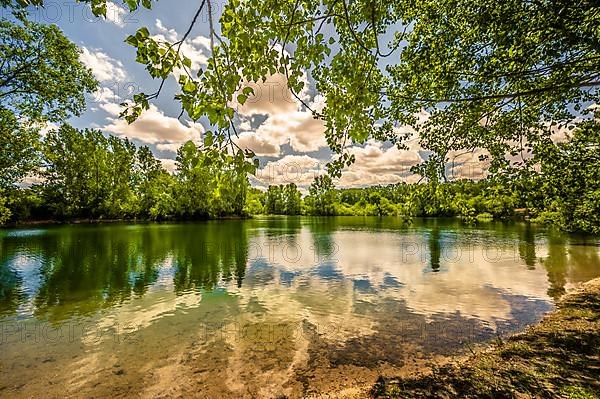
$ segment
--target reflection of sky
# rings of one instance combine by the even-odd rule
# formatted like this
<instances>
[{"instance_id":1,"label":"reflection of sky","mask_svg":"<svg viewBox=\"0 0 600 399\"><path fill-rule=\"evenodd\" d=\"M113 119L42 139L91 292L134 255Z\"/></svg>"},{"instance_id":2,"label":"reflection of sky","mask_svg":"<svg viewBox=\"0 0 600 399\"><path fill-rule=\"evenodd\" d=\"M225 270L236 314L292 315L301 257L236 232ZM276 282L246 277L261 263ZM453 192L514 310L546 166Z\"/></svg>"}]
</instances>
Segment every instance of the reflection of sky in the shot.
<instances>
[{"instance_id":1,"label":"reflection of sky","mask_svg":"<svg viewBox=\"0 0 600 399\"><path fill-rule=\"evenodd\" d=\"M320 259L314 248L312 234L305 228L294 237L294 245L307 250L287 256L290 243L277 237L261 236L255 237L253 245L258 248L268 248L269 259L250 263L244 286L256 294L257 285L262 285L272 277L266 277L266 272L254 273L258 268L270 264L278 270L279 278L285 275L285 284L291 292L297 289L292 281L297 280L298 286L310 288L314 292L316 286L333 286L335 282L351 281L349 288L357 297L370 295L379 298L392 298L404 302L412 311L428 316L458 312L464 317L479 319L493 326L495 320L511 319L511 306L505 295L517 295L540 300L551 300L546 293L548 285L545 269L539 267L529 271L508 244L495 248L475 243L461 241L453 237L440 236L442 250L440 256L441 272L432 274L427 264L431 257L426 238L419 234L400 234L392 232L338 231L332 234L330 239L338 250L326 259ZM267 285L262 288L268 290L273 286Z\"/></svg>"},{"instance_id":2,"label":"reflection of sky","mask_svg":"<svg viewBox=\"0 0 600 399\"><path fill-rule=\"evenodd\" d=\"M32 254L20 253L13 258L8 260L8 264L11 264L13 270L18 271L18 275L25 283L20 288L20 293L27 299L20 303L16 313L21 317L27 317L33 312L33 300L40 287L42 279L39 268L40 260L36 255Z\"/></svg>"},{"instance_id":3,"label":"reflection of sky","mask_svg":"<svg viewBox=\"0 0 600 399\"><path fill-rule=\"evenodd\" d=\"M253 298L265 305L265 310L280 307L309 313L315 309L340 317L343 312L353 314L353 304L360 300L375 303L385 300L400 301L409 311L429 317L459 313L462 317L477 319L493 327L496 320L512 319L511 295L550 302L547 267L552 267L552 257L563 257L560 262L568 262L572 258L598 257L598 250L587 246L548 245L543 235L531 236L532 243L523 243L511 236L499 236L483 231L467 231L463 233L452 230L374 230L359 227L328 229L318 232L296 222L278 225L252 229L252 236L247 244L249 257L242 287L238 288L224 281L217 285L241 298ZM33 298L40 287L39 258L21 252L8 261L23 281L21 291L28 300L20 304L20 314L31 314ZM174 290L173 280L177 266L173 255L166 254L145 296ZM6 237L43 234L43 230L8 231ZM597 275L597 270L582 272L577 268L570 268L572 277ZM530 260L519 255L524 249L537 261L537 267L526 267ZM162 313L151 306L139 313L154 313L150 320ZM132 285L139 274L131 269L127 277ZM138 321L132 325L147 326L148 321ZM434 260L439 263L439 270L430 266ZM177 299L185 301L185 295L179 295ZM320 301L326 306L316 306ZM364 330L372 330L369 324ZM128 315L126 319L136 321Z\"/></svg>"}]
</instances>

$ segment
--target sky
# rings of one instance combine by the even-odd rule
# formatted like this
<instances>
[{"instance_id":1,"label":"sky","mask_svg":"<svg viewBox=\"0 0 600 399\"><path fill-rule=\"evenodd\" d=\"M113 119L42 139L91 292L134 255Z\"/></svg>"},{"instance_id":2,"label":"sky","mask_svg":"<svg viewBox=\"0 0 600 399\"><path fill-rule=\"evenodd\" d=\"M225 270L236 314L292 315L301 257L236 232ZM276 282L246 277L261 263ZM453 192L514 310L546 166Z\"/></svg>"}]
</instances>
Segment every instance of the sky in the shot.
<instances>
[{"instance_id":1,"label":"sky","mask_svg":"<svg viewBox=\"0 0 600 399\"><path fill-rule=\"evenodd\" d=\"M174 41L181 38L188 27L198 5L198 1L184 0L154 2L152 10L141 9L130 13L118 3L109 3L106 19L94 17L87 5L65 0L45 2L45 8L31 11L31 18L39 22L56 24L63 30L67 37L82 49L81 61L91 69L100 84L99 90L87 98L88 109L84 114L68 121L77 128L98 128L106 133L128 138L138 145L147 145L168 170L174 171L177 148L189 139L199 143L208 124L202 120L195 123L184 118L178 119L181 110L178 102L173 99L176 86L175 77L169 80L160 96L138 120L130 125L119 117L121 103L139 92L154 93L160 82L152 79L142 65L135 63L135 50L123 40L142 26L146 26L154 37ZM325 164L332 159L325 140L323 122L313 119L311 112L306 109L288 92L284 75L274 75L263 84L253 86L256 95L236 111L240 119L238 145L253 150L260 158L260 168L250 182L255 186L264 188L271 184L296 183L304 192L316 176L325 172ZM356 156L356 161L336 182L337 187L358 187L418 181L419 177L410 172L410 167L422 162L429 155L419 147L418 139L415 135L408 143L408 150L400 150L391 144L371 140L364 144L351 147L348 151ZM193 69L201 68L210 54L210 45L207 15L204 11L181 50L193 61ZM476 161L479 154L466 154L457 159L451 176L477 178L484 175L485 166ZM305 90L300 95L313 109L320 110L325 104L324 99L315 91L313 83L307 77ZM219 3L213 7L216 16L223 5Z\"/></svg>"}]
</instances>

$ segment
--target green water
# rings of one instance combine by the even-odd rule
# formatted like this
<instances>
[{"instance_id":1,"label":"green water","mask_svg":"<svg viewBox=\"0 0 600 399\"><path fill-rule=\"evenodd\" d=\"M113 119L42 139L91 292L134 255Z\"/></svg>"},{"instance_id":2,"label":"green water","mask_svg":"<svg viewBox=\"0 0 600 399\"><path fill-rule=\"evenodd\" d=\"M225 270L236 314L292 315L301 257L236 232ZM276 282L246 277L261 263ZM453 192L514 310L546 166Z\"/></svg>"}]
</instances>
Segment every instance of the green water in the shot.
<instances>
[{"instance_id":1,"label":"green water","mask_svg":"<svg viewBox=\"0 0 600 399\"><path fill-rule=\"evenodd\" d=\"M578 283L600 276L600 239L559 233L521 224L483 223L471 228L452 220L426 220L407 225L395 218L261 218L243 221L222 221L190 224L100 225L0 230L0 396L167 397L307 397L316 392L338 392L352 386L369 386L379 374L402 373L434 358L463 352L467 344L480 342L524 328L552 309L554 299Z\"/></svg>"}]
</instances>

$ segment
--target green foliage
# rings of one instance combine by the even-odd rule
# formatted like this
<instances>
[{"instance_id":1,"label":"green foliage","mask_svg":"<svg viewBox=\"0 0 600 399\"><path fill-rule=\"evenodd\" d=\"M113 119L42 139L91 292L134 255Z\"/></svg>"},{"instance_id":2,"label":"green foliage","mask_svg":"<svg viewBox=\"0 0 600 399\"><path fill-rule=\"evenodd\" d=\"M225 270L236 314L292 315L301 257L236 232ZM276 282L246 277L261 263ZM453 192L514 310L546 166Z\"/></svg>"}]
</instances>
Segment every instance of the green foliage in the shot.
<instances>
[{"instance_id":1,"label":"green foliage","mask_svg":"<svg viewBox=\"0 0 600 399\"><path fill-rule=\"evenodd\" d=\"M302 202L301 195L294 183L290 183L284 187L283 191L284 197L284 210L285 214L290 215L299 215L301 211L302 206Z\"/></svg>"},{"instance_id":2,"label":"green foliage","mask_svg":"<svg viewBox=\"0 0 600 399\"><path fill-rule=\"evenodd\" d=\"M251 172L253 166L246 161L243 153L233 156L218 151L202 149L191 142L186 143L178 150L176 174L172 175L166 172L147 147L136 148L130 141L112 136L107 136L96 130L79 130L64 124L60 129L48 133L43 142L44 166L41 170L43 181L39 187L42 198L42 206L51 217L66 218L138 218L160 220L176 218L181 219L209 218L243 214L248 186L247 173Z\"/></svg>"},{"instance_id":3,"label":"green foliage","mask_svg":"<svg viewBox=\"0 0 600 399\"><path fill-rule=\"evenodd\" d=\"M309 188L309 196L306 201L310 214L324 216L335 214L335 203L337 200L337 194L331 177L327 175L322 175L316 177Z\"/></svg>"},{"instance_id":4,"label":"green foliage","mask_svg":"<svg viewBox=\"0 0 600 399\"><path fill-rule=\"evenodd\" d=\"M7 206L7 199L4 195L3 191L1 189L0 191L0 226L4 224L8 221L11 216L11 212L9 208Z\"/></svg>"},{"instance_id":5,"label":"green foliage","mask_svg":"<svg viewBox=\"0 0 600 399\"><path fill-rule=\"evenodd\" d=\"M48 133L43 141L44 167L42 174L44 179L43 188L43 197L53 213L60 217L100 217L119 218L132 213L132 195L131 184L135 153L135 147L131 142L113 137L105 137L99 130L88 130L80 131L68 125L64 125L59 129Z\"/></svg>"},{"instance_id":6,"label":"green foliage","mask_svg":"<svg viewBox=\"0 0 600 399\"><path fill-rule=\"evenodd\" d=\"M273 186L269 186L264 199L265 204L264 209L266 213L276 215L300 215L302 211L302 200L301 195L294 183L287 184L289 185Z\"/></svg>"},{"instance_id":7,"label":"green foliage","mask_svg":"<svg viewBox=\"0 0 600 399\"><path fill-rule=\"evenodd\" d=\"M518 151L531 151L537 144L547 142L548 130L544 125L544 121L566 124L576 116L586 101L598 101L597 80L594 63L598 56L598 37L596 32L600 17L597 8L588 1L563 2L510 0L500 3L493 1L444 0L440 1L416 1L406 15L415 22L402 54L404 61L390 68L395 95L392 107L403 113L424 108L433 110L432 118L419 130L424 146L444 158L449 150L487 149L493 158L492 171L508 166L505 156ZM436 107L442 99L447 100L447 106Z\"/></svg>"},{"instance_id":8,"label":"green foliage","mask_svg":"<svg viewBox=\"0 0 600 399\"><path fill-rule=\"evenodd\" d=\"M313 114L326 122L326 138L331 149L338 155L328 167L332 176L339 176L341 169L355 160L344 151L350 143L363 143L368 139L388 140L401 146L408 135L391 127L398 124L416 124L421 147L433 153L425 163L414 168L430 183L412 191L411 197L401 205L386 198L367 198L353 209L347 206L328 207L331 201L322 201L323 193L308 196L305 206L306 212L318 214L367 214L460 215L470 220L485 210L497 218L510 216L518 204L536 214L546 208L540 188L474 195L446 193L446 167L451 153L485 149L491 162L491 173L513 173L512 167L527 168L540 162L545 147L552 148L546 121L561 126L576 123L586 104L599 101L596 61L599 56L597 29L600 19L597 7L589 1L564 2L511 0L507 1L431 0L378 2L356 1L349 3L326 0L285 2L249 0L227 2L220 18L220 35L216 33L209 1L198 8L198 13L209 12L212 53L206 68L193 74L184 55L180 54L181 43L156 42L143 27L126 41L137 49L137 60L146 66L152 76L165 79L177 69L188 69L188 75L179 79L180 93L176 96L187 113L194 121L205 115L217 129L206 144L220 146L234 128L232 102L235 97L242 105L253 92L246 84L260 81L275 73L285 74L293 94L303 90L303 75L307 70L315 80L317 89L326 99L326 108ZM560 207L581 222L565 222L577 229L593 231L597 193L593 190L581 196L581 204L574 206L563 203ZM284 213L281 195L273 188L267 197L267 213ZM154 95L138 95L128 117L132 120L146 107ZM425 123L417 124L415 114L424 109L432 115ZM517 177L507 184L530 181L541 183L543 177ZM381 39L384 33L393 33L393 39L387 44ZM511 163L507 157L534 153Z\"/></svg>"},{"instance_id":9,"label":"green foliage","mask_svg":"<svg viewBox=\"0 0 600 399\"><path fill-rule=\"evenodd\" d=\"M19 182L38 165L39 158L37 150L38 144L38 130L24 123L19 123L15 115L9 110L0 108L0 150L0 189L12 189L15 184Z\"/></svg>"},{"instance_id":10,"label":"green foliage","mask_svg":"<svg viewBox=\"0 0 600 399\"><path fill-rule=\"evenodd\" d=\"M422 147L434 153L420 171L430 179L445 179L444 165L451 151L486 149L492 161L492 173L512 166L505 156L530 151L537 145L549 142L545 121L563 124L576 123L586 104L599 101L596 61L599 56L597 29L600 17L596 4L585 0L567 2L510 0L500 3L494 0L429 0L376 2L361 0L348 3L331 0L311 1L233 0L225 3L217 22L211 1L201 1L182 38L172 43L153 38L147 28L141 27L125 41L136 49L136 60L145 66L151 76L162 80L156 93L136 95L124 115L131 122L159 95L166 78L178 76L179 89L176 98L193 121L205 116L216 129L205 144L222 148L235 131L234 102L245 103L253 93L250 83L262 81L274 74L284 74L294 95L303 91L306 71L315 79L317 91L325 97L326 108L317 112L304 105L326 123L326 140L336 156L329 165L330 174L337 177L355 158L345 152L348 144L363 143L368 139L388 140L402 146L409 135L392 127L416 121L415 114L423 110L431 112L431 119L417 127ZM205 67L196 71L181 49L202 13L207 14L212 52ZM105 13L105 0L91 0L92 10L97 14ZM126 4L132 11L141 5L150 8L150 1L126 0ZM517 161L517 165L536 163L536 159Z\"/></svg>"},{"instance_id":11,"label":"green foliage","mask_svg":"<svg viewBox=\"0 0 600 399\"><path fill-rule=\"evenodd\" d=\"M0 0L0 6L7 7L11 7L17 9L24 8L29 6L44 7L44 0ZM94 15L99 16L106 16L107 8L107 0L77 0L80 2L89 3ZM150 10L152 4L152 0L123 0L122 4L126 5L130 11L134 11L139 8L140 5Z\"/></svg>"},{"instance_id":12,"label":"green foliage","mask_svg":"<svg viewBox=\"0 0 600 399\"><path fill-rule=\"evenodd\" d=\"M247 193L246 202L244 209L244 214L251 215L260 215L266 213L265 209L265 199L266 195L260 190L256 188L249 188Z\"/></svg>"},{"instance_id":13,"label":"green foliage","mask_svg":"<svg viewBox=\"0 0 600 399\"><path fill-rule=\"evenodd\" d=\"M136 49L136 58L160 84L155 94L137 93L123 115L131 123L158 97L166 80L176 76L180 87L175 97L192 121L205 117L215 129L205 134L203 146L187 143L179 150L177 174L167 174L150 155L137 152L131 143L90 131L57 133L44 141L43 198L55 215L99 217L201 218L241 214L246 210L269 213L330 215L337 214L439 216L459 216L471 221L484 212L498 218L513 216L516 209L525 209L525 216L554 221L569 230L600 232L599 205L598 126L587 117L589 104L600 102L597 61L600 56L598 5L587 0L569 2L509 0L425 0L384 2L321 0L317 1L233 0L226 3L217 22L210 1L201 1L183 37L174 43L158 40L143 26L125 40ZM257 167L254 153L237 149L230 138L236 129L234 103L244 104L254 93L250 85L276 74L284 75L294 96L303 91L307 72L327 105L318 112L304 102L303 107L325 122L327 143L335 155L328 169L334 178L355 161L346 148L373 138L403 146L410 134L393 126L413 124L423 148L432 153L426 162L412 169L423 176L425 184L349 191L336 191L329 176L317 177L303 203L295 186L270 188L263 200L258 193L249 202L247 175ZM83 110L83 94L97 87L91 73L78 62L79 51L56 27L30 23L20 7L44 5L43 0L0 0L1 5L15 8L15 18L0 21L0 55L3 65L0 75L1 144L10 149L0 155L0 188L10 187L36 167L34 122L60 121ZM446 170L451 154L484 149L492 177L484 182L447 182ZM181 50L202 13L208 14L211 53L206 65L197 70ZM572 138L556 146L550 138L551 127L577 127ZM95 15L106 15L106 0L88 0ZM150 0L123 0L130 10L152 7ZM417 123L417 114L425 110L431 115L424 123ZM541 166L541 173L533 172L533 166Z\"/></svg>"},{"instance_id":14,"label":"green foliage","mask_svg":"<svg viewBox=\"0 0 600 399\"><path fill-rule=\"evenodd\" d=\"M353 188L336 190L327 175L316 179L305 198L302 213L309 215L370 216L431 217L460 217L467 222L474 223L478 221L514 217L516 207L525 205L518 200L519 194L512 191L497 180L485 180L477 182L468 180L463 180L444 183L408 184L399 184L361 188ZM265 212L271 214L283 214L279 211L284 203L283 186L270 186L265 194Z\"/></svg>"},{"instance_id":15,"label":"green foliage","mask_svg":"<svg viewBox=\"0 0 600 399\"><path fill-rule=\"evenodd\" d=\"M566 223L561 212L557 211L544 210L540 212L537 216L532 219L532 222L555 227L562 229L566 229Z\"/></svg>"},{"instance_id":16,"label":"green foliage","mask_svg":"<svg viewBox=\"0 0 600 399\"><path fill-rule=\"evenodd\" d=\"M463 180L440 183L433 181L420 184L402 184L335 190L329 176L319 176L311 185L308 196L304 199L303 214L318 215L369 216L460 217L466 222L471 223L492 219L503 219L515 217L531 218L533 222L551 225L562 229L596 234L600 232L600 122L590 120L574 131L572 140L546 147L546 152L540 152L541 173L522 172L512 175L510 179L494 177L479 181ZM266 213L276 213L283 203L282 188L271 186L267 192Z\"/></svg>"},{"instance_id":17,"label":"green foliage","mask_svg":"<svg viewBox=\"0 0 600 399\"><path fill-rule=\"evenodd\" d=\"M0 149L0 189L11 190L39 164L38 141L38 129L48 121L60 121L72 115L79 115L85 107L84 94L94 91L97 85L90 70L83 66L79 60L80 51L76 45L69 41L55 25L45 25L28 21L23 14L18 13L11 19L0 18L0 58L2 66L0 70Z\"/></svg>"},{"instance_id":18,"label":"green foliage","mask_svg":"<svg viewBox=\"0 0 600 399\"><path fill-rule=\"evenodd\" d=\"M178 150L177 159L177 184L175 188L177 200L176 216L187 218L196 218L219 217L230 215L242 215L246 200L246 193L249 185L247 175L254 167L246 161L243 152L238 152L235 156L214 149L197 147L193 142L189 141Z\"/></svg>"},{"instance_id":19,"label":"green foliage","mask_svg":"<svg viewBox=\"0 0 600 399\"><path fill-rule=\"evenodd\" d=\"M269 186L267 191L265 195L265 209L268 214L284 214L284 208L283 191L281 186Z\"/></svg>"},{"instance_id":20,"label":"green foliage","mask_svg":"<svg viewBox=\"0 0 600 399\"><path fill-rule=\"evenodd\" d=\"M42 205L42 199L40 196L39 190L23 188L16 188L6 191L7 199L6 203L10 213L10 217L7 221L31 220L39 217L38 211Z\"/></svg>"},{"instance_id":21,"label":"green foliage","mask_svg":"<svg viewBox=\"0 0 600 399\"><path fill-rule=\"evenodd\" d=\"M2 65L0 72L0 109L12 111L18 120L26 119L30 122L41 121L61 121L72 115L79 115L85 108L85 93L93 92L97 88L97 83L89 69L83 66L79 60L80 51L78 47L67 39L57 26L40 24L29 21L22 15L18 15L12 20L0 19L0 58Z\"/></svg>"},{"instance_id":22,"label":"green foliage","mask_svg":"<svg viewBox=\"0 0 600 399\"><path fill-rule=\"evenodd\" d=\"M590 120L582 124L580 128L575 129L571 140L551 146L546 146L540 149L541 169L543 184L542 188L546 194L544 206L551 211L558 212L561 216L552 218L559 220L562 226L569 230L600 233L600 123L596 120ZM549 215L544 215L543 220L547 220Z\"/></svg>"}]
</instances>

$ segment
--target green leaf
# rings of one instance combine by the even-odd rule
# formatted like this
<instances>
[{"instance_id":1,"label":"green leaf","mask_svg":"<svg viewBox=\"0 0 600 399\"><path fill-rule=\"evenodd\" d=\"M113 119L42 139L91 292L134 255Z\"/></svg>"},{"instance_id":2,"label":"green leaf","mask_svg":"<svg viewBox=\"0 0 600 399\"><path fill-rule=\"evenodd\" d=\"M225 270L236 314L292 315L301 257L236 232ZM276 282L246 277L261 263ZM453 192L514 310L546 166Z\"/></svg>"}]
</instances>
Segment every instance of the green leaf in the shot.
<instances>
[{"instance_id":1,"label":"green leaf","mask_svg":"<svg viewBox=\"0 0 600 399\"><path fill-rule=\"evenodd\" d=\"M135 11L138 7L138 1L134 0L125 0L125 2L130 10L131 11Z\"/></svg>"},{"instance_id":2,"label":"green leaf","mask_svg":"<svg viewBox=\"0 0 600 399\"><path fill-rule=\"evenodd\" d=\"M205 146L208 147L212 146L214 142L214 139L213 134L211 131L207 131L204 136L204 140L203 141Z\"/></svg>"},{"instance_id":3,"label":"green leaf","mask_svg":"<svg viewBox=\"0 0 600 399\"><path fill-rule=\"evenodd\" d=\"M143 27L139 29L138 30L136 33L136 37L143 39L148 38L150 34L148 29L145 27Z\"/></svg>"}]
</instances>

